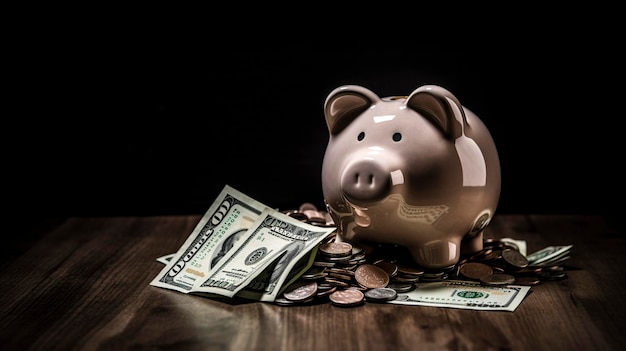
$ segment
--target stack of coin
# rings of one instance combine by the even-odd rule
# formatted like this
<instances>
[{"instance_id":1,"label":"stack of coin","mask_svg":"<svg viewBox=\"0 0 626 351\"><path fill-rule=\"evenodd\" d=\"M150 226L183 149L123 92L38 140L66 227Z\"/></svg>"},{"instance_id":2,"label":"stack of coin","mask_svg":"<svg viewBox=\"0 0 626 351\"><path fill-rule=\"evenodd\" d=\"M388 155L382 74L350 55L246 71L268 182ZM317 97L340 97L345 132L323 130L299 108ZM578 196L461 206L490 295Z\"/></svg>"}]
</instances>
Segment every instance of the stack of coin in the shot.
<instances>
[{"instance_id":1,"label":"stack of coin","mask_svg":"<svg viewBox=\"0 0 626 351\"><path fill-rule=\"evenodd\" d=\"M324 302L330 302L333 306L350 307L361 305L365 302L382 302L395 299L398 293L408 292L416 288L419 282L431 282L449 279L477 281L484 285L536 285L545 280L567 279L563 264L569 257L570 246L549 247L540 252L527 256L512 242L503 240L485 239L483 243L483 249L471 255L462 257L455 265L437 270L421 267L415 263L407 249L399 245L381 244L367 254L358 245L344 241L339 241L335 233L319 245L313 264L296 282L292 284L275 300L276 304L287 306ZM321 225L334 225L324 211L318 211L306 202L299 210L283 211L291 216L312 224Z\"/></svg>"},{"instance_id":2,"label":"stack of coin","mask_svg":"<svg viewBox=\"0 0 626 351\"><path fill-rule=\"evenodd\" d=\"M297 209L291 210L287 210L281 211L285 214L302 221L314 225L325 227L329 227L334 226L334 222L331 217L327 211L322 211L317 209L315 205L311 203L304 203Z\"/></svg>"}]
</instances>

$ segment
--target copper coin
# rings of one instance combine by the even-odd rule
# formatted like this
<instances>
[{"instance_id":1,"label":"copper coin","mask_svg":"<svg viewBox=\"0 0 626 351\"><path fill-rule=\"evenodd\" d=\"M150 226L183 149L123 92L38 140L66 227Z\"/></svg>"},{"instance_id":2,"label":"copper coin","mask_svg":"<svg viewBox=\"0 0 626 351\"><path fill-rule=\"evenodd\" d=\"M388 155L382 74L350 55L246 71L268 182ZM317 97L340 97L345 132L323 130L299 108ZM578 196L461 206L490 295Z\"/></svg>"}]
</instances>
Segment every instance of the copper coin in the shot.
<instances>
[{"instance_id":1,"label":"copper coin","mask_svg":"<svg viewBox=\"0 0 626 351\"><path fill-rule=\"evenodd\" d=\"M489 248L487 247L473 254L469 259L472 261L476 261L481 260L489 255L493 252L492 248Z\"/></svg>"},{"instance_id":2,"label":"copper coin","mask_svg":"<svg viewBox=\"0 0 626 351\"><path fill-rule=\"evenodd\" d=\"M424 272L420 277L426 280L439 279L441 279L445 274L445 272L441 271L431 271L429 272Z\"/></svg>"},{"instance_id":3,"label":"copper coin","mask_svg":"<svg viewBox=\"0 0 626 351\"><path fill-rule=\"evenodd\" d=\"M325 243L319 245L319 251L324 254L333 257L343 257L352 255L352 244L345 242L331 242Z\"/></svg>"},{"instance_id":4,"label":"copper coin","mask_svg":"<svg viewBox=\"0 0 626 351\"><path fill-rule=\"evenodd\" d=\"M336 273L344 275L354 276L354 270L348 268L334 267L330 267L325 269L329 272L327 273Z\"/></svg>"},{"instance_id":5,"label":"copper coin","mask_svg":"<svg viewBox=\"0 0 626 351\"><path fill-rule=\"evenodd\" d=\"M310 211L316 211L318 210L316 206L312 203L308 202L305 202L300 205L298 210L301 212Z\"/></svg>"},{"instance_id":6,"label":"copper coin","mask_svg":"<svg viewBox=\"0 0 626 351\"><path fill-rule=\"evenodd\" d=\"M539 277L527 276L519 276L515 277L515 284L517 285L532 286L537 285L541 283L541 279Z\"/></svg>"},{"instance_id":7,"label":"copper coin","mask_svg":"<svg viewBox=\"0 0 626 351\"><path fill-rule=\"evenodd\" d=\"M364 299L364 293L359 290L353 289L345 289L343 290L338 290L332 293L328 296L332 304L338 306L345 306L343 307L351 306L355 306L363 303Z\"/></svg>"},{"instance_id":8,"label":"copper coin","mask_svg":"<svg viewBox=\"0 0 626 351\"><path fill-rule=\"evenodd\" d=\"M467 262L460 266L459 270L460 274L469 279L474 280L480 280L484 276L488 276L493 274L493 269L488 265L483 263L477 262Z\"/></svg>"},{"instance_id":9,"label":"copper coin","mask_svg":"<svg viewBox=\"0 0 626 351\"><path fill-rule=\"evenodd\" d=\"M406 275L417 276L423 275L425 272L424 270L419 268L405 265L400 265L400 264L396 267L398 267L398 273L401 273Z\"/></svg>"},{"instance_id":10,"label":"copper coin","mask_svg":"<svg viewBox=\"0 0 626 351\"><path fill-rule=\"evenodd\" d=\"M389 276L390 277L392 277L396 275L398 271L398 266L394 263L387 261L378 261L373 264L385 270Z\"/></svg>"},{"instance_id":11,"label":"copper coin","mask_svg":"<svg viewBox=\"0 0 626 351\"><path fill-rule=\"evenodd\" d=\"M511 284L515 283L515 277L511 275L502 273L494 273L494 274L482 276L480 279L480 282L485 285L494 286L498 286Z\"/></svg>"},{"instance_id":12,"label":"copper coin","mask_svg":"<svg viewBox=\"0 0 626 351\"><path fill-rule=\"evenodd\" d=\"M497 260L497 259L501 258L502 250L498 248L495 248L487 252L478 259L476 261L484 262L488 262Z\"/></svg>"},{"instance_id":13,"label":"copper coin","mask_svg":"<svg viewBox=\"0 0 626 351\"><path fill-rule=\"evenodd\" d=\"M298 220L303 221L307 221L308 219L308 218L304 213L298 212L292 212L288 213L289 216Z\"/></svg>"},{"instance_id":14,"label":"copper coin","mask_svg":"<svg viewBox=\"0 0 626 351\"><path fill-rule=\"evenodd\" d=\"M394 282L397 283L415 283L419 281L421 279L420 276L409 276L401 275L397 275L390 279ZM427 280L428 280L428 278L424 279Z\"/></svg>"},{"instance_id":15,"label":"copper coin","mask_svg":"<svg viewBox=\"0 0 626 351\"><path fill-rule=\"evenodd\" d=\"M356 245L352 244L352 255L356 255L364 253L364 249L363 248L359 246L354 246Z\"/></svg>"},{"instance_id":16,"label":"copper coin","mask_svg":"<svg viewBox=\"0 0 626 351\"><path fill-rule=\"evenodd\" d=\"M362 264L356 268L355 273L355 279L360 286L370 289L375 288L379 288L387 286L390 280L389 276L386 271L379 267L373 264Z\"/></svg>"},{"instance_id":17,"label":"copper coin","mask_svg":"<svg viewBox=\"0 0 626 351\"><path fill-rule=\"evenodd\" d=\"M283 296L287 299L293 301L303 301L308 299L316 295L317 291L317 283L316 281L304 284L298 284L291 287L287 288L287 290L283 292Z\"/></svg>"},{"instance_id":18,"label":"copper coin","mask_svg":"<svg viewBox=\"0 0 626 351\"><path fill-rule=\"evenodd\" d=\"M323 281L324 283L329 285L332 286L342 287L346 288L350 286L350 283L336 278L330 277L325 277Z\"/></svg>"},{"instance_id":19,"label":"copper coin","mask_svg":"<svg viewBox=\"0 0 626 351\"><path fill-rule=\"evenodd\" d=\"M350 264L361 264L366 262L367 260L366 256L364 255L359 254L355 256L351 256L349 260L348 260L343 263Z\"/></svg>"},{"instance_id":20,"label":"copper coin","mask_svg":"<svg viewBox=\"0 0 626 351\"><path fill-rule=\"evenodd\" d=\"M313 266L310 268L302 274L300 278L306 280L314 280L322 278L327 276L328 272L326 271L326 267Z\"/></svg>"},{"instance_id":21,"label":"copper coin","mask_svg":"<svg viewBox=\"0 0 626 351\"><path fill-rule=\"evenodd\" d=\"M516 268L523 268L527 267L529 263L526 257L516 250L514 249L508 248L503 250L502 251L502 257L506 263Z\"/></svg>"},{"instance_id":22,"label":"copper coin","mask_svg":"<svg viewBox=\"0 0 626 351\"><path fill-rule=\"evenodd\" d=\"M317 296L318 298L322 297L326 297L336 291L337 291L338 288L335 286L326 286L321 288L318 286Z\"/></svg>"},{"instance_id":23,"label":"copper coin","mask_svg":"<svg viewBox=\"0 0 626 351\"><path fill-rule=\"evenodd\" d=\"M352 280L353 275L348 274L344 274L335 272L330 272L328 275L328 277L337 279L342 281L351 282Z\"/></svg>"}]
</instances>

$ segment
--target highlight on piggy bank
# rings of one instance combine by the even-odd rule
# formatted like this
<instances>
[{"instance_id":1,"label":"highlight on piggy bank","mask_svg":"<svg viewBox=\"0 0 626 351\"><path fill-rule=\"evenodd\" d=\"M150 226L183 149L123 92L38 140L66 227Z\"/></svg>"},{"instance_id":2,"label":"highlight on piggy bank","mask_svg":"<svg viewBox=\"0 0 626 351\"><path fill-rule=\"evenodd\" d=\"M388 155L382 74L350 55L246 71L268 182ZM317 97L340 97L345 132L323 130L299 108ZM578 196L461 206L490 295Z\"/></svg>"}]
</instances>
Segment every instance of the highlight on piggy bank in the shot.
<instances>
[{"instance_id":1,"label":"highlight on piggy bank","mask_svg":"<svg viewBox=\"0 0 626 351\"><path fill-rule=\"evenodd\" d=\"M423 85L406 96L380 97L365 87L353 84L335 88L326 98L324 111L329 137L322 164L322 187L325 205L337 228L337 240L361 244L366 248L381 244L393 244L405 247L415 262L425 268L440 269L456 265L461 254L476 252L483 248L483 232L494 215L499 200L501 185L500 165L497 150L491 135L484 123L449 91L438 85Z\"/></svg>"}]
</instances>

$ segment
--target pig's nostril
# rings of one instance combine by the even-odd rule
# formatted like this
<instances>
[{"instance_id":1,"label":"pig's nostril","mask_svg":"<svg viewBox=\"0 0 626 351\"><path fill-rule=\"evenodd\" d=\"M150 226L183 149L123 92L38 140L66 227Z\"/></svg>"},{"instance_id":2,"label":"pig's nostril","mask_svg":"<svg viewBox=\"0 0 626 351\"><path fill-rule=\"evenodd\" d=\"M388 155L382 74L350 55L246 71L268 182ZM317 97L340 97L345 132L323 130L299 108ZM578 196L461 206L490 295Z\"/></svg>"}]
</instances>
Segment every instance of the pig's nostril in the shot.
<instances>
[{"instance_id":1,"label":"pig's nostril","mask_svg":"<svg viewBox=\"0 0 626 351\"><path fill-rule=\"evenodd\" d=\"M375 175L370 173L366 175L364 175L360 173L356 173L354 177L354 181L357 186L360 185L364 185L373 186L375 181Z\"/></svg>"},{"instance_id":2,"label":"pig's nostril","mask_svg":"<svg viewBox=\"0 0 626 351\"><path fill-rule=\"evenodd\" d=\"M341 181L341 189L346 197L354 201L364 201L362 202L376 201L382 198L388 194L391 183L391 179L388 171L378 163L370 161L364 161L349 165L343 174Z\"/></svg>"}]
</instances>

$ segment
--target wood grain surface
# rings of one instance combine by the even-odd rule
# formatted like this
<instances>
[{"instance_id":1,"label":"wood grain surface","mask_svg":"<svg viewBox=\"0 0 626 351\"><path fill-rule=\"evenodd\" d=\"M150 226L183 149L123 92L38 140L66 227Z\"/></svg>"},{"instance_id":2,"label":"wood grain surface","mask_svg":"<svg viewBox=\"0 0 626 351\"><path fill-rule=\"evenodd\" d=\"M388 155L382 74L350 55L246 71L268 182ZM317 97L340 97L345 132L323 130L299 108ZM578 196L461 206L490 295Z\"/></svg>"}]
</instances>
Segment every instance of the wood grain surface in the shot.
<instances>
[{"instance_id":1,"label":"wood grain surface","mask_svg":"<svg viewBox=\"0 0 626 351\"><path fill-rule=\"evenodd\" d=\"M507 214L494 217L484 236L495 239L509 237L526 241L530 252L552 245L573 244L566 280L546 281L534 287L515 312L463 310L459 309L370 303L355 307L339 307L326 303L297 306L281 306L270 303L225 298L217 299L189 295L148 285L163 267L156 258L176 251L199 221L200 216L106 217L71 217L50 226L3 261L1 268L0 301L0 344L3 350L397 350L620 350L626 345L626 310L624 299L626 288L626 237L621 227L601 216L540 215Z\"/></svg>"}]
</instances>

